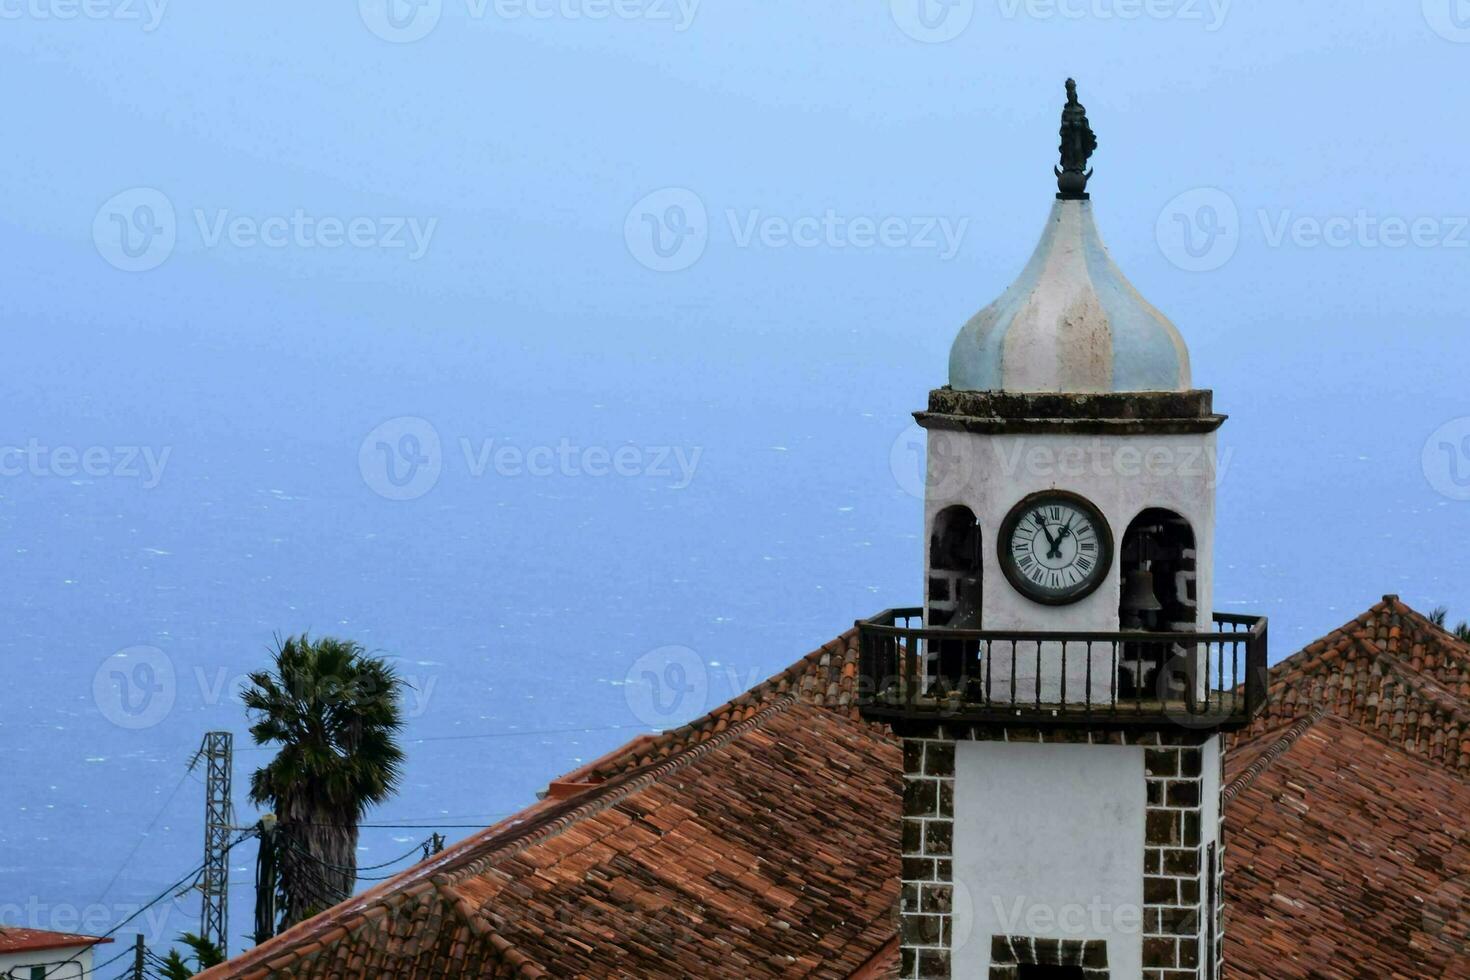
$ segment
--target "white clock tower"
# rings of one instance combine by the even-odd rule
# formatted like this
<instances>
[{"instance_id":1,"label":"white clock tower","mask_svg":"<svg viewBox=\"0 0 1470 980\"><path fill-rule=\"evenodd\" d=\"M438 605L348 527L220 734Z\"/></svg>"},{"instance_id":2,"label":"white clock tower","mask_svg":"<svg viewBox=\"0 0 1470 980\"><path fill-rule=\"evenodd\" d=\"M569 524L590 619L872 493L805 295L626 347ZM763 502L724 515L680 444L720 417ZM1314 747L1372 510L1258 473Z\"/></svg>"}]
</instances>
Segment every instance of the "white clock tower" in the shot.
<instances>
[{"instance_id":1,"label":"white clock tower","mask_svg":"<svg viewBox=\"0 0 1470 980\"><path fill-rule=\"evenodd\" d=\"M1037 248L1015 283L962 328L951 350L948 385L930 393L928 409L915 415L929 433L924 604L860 622L865 716L890 723L905 740L905 813L903 833L902 977L1083 978L1090 980L1216 980L1222 972L1221 732L1244 726L1265 703L1266 625L1264 618L1213 614L1216 431L1225 419L1212 410L1212 392L1193 388L1188 352L1175 326L1141 297L1113 263L1097 232L1086 186L1096 141L1070 79L1062 119L1058 193Z\"/></svg>"}]
</instances>

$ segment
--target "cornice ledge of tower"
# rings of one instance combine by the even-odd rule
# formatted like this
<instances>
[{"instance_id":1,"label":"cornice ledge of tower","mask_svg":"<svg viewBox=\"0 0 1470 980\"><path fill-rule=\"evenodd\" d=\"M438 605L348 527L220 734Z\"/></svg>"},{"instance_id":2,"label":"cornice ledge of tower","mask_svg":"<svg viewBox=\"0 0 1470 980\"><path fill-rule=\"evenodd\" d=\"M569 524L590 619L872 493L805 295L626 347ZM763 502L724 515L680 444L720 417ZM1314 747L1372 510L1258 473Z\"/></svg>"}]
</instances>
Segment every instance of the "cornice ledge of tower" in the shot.
<instances>
[{"instance_id":1,"label":"cornice ledge of tower","mask_svg":"<svg viewBox=\"0 0 1470 980\"><path fill-rule=\"evenodd\" d=\"M961 428L979 431L1039 429L1117 433L1213 431L1225 418L1213 412L1211 393L1192 388L1189 352L1176 326L1138 293L1112 260L1097 229L1087 186L1093 172L1087 165L1098 143L1070 78L1060 127L1060 163L1055 169L1059 189L1038 246L1019 276L998 299L966 322L953 343L947 385L931 393L928 410L915 415L928 428Z\"/></svg>"}]
</instances>

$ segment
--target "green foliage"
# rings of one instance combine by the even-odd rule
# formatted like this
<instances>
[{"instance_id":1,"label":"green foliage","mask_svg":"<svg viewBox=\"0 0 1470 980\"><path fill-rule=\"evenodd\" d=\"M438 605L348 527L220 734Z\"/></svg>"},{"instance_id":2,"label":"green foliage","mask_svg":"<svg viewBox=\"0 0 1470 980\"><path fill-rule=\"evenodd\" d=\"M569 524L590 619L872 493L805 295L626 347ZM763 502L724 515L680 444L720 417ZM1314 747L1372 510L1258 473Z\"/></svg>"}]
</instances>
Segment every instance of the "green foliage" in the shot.
<instances>
[{"instance_id":1,"label":"green foliage","mask_svg":"<svg viewBox=\"0 0 1470 980\"><path fill-rule=\"evenodd\" d=\"M242 700L255 719L249 731L257 745L278 744L277 756L251 776L250 800L255 804L270 807L285 820L293 808L283 805L307 796L345 822L355 825L369 807L389 799L401 778L403 754L396 737L403 726L401 681L387 661L366 655L357 643L328 638L313 641L305 634L280 642L274 655L274 672L252 672Z\"/></svg>"},{"instance_id":2,"label":"green foliage","mask_svg":"<svg viewBox=\"0 0 1470 980\"><path fill-rule=\"evenodd\" d=\"M1449 631L1459 639L1466 642L1470 642L1470 622L1462 621L1451 630L1447 625L1448 609L1442 606L1433 610L1428 617L1436 625Z\"/></svg>"},{"instance_id":3,"label":"green foliage","mask_svg":"<svg viewBox=\"0 0 1470 980\"><path fill-rule=\"evenodd\" d=\"M391 798L401 779L404 756L397 739L404 724L401 692L404 685L389 662L366 654L358 644L328 637L315 640L304 634L278 642L272 670L250 673L242 699L252 721L249 732L257 745L277 745L276 757L253 773L250 784L250 802L270 809L278 817L281 851L278 871L279 927L289 926L350 895L355 882L357 826L369 808Z\"/></svg>"},{"instance_id":4,"label":"green foliage","mask_svg":"<svg viewBox=\"0 0 1470 980\"><path fill-rule=\"evenodd\" d=\"M188 947L192 954L188 960L175 949L171 949L159 968L160 975L166 980L185 980L206 969L224 962L224 954L213 942L196 934L186 932L180 936L180 941Z\"/></svg>"}]
</instances>

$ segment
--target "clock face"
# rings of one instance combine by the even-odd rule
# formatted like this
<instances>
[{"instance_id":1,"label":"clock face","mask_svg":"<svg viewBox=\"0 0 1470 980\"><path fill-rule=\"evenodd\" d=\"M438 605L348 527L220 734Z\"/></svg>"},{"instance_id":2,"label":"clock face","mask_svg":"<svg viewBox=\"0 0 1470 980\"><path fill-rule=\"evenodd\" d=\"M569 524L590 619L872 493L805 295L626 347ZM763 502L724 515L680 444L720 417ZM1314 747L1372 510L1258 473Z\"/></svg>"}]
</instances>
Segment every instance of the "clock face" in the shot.
<instances>
[{"instance_id":1,"label":"clock face","mask_svg":"<svg viewBox=\"0 0 1470 980\"><path fill-rule=\"evenodd\" d=\"M1082 497L1062 491L1047 491L1027 497L1011 511L1003 525L999 543L1001 566L1014 587L1033 600L1048 604L1065 604L1080 600L1095 590L1110 571L1112 560L1112 537L1105 520L1095 507Z\"/></svg>"}]
</instances>

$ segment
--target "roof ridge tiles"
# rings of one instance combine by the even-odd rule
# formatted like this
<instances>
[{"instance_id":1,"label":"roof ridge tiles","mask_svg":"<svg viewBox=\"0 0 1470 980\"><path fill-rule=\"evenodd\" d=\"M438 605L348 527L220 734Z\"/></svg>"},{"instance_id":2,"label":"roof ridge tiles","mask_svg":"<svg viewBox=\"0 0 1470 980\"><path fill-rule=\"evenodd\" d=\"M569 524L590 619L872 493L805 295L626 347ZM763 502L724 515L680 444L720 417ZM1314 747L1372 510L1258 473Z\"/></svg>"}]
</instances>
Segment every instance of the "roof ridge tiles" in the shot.
<instances>
[{"instance_id":1,"label":"roof ridge tiles","mask_svg":"<svg viewBox=\"0 0 1470 980\"><path fill-rule=\"evenodd\" d=\"M1273 685L1285 682L1285 675L1301 673L1323 662L1340 659L1342 642L1346 640L1360 638L1365 635L1367 624L1376 613L1391 611L1390 599L1401 606L1396 597L1385 597L1385 600L1373 606L1367 611L1305 646L1301 649L1272 666Z\"/></svg>"},{"instance_id":2,"label":"roof ridge tiles","mask_svg":"<svg viewBox=\"0 0 1470 980\"><path fill-rule=\"evenodd\" d=\"M1447 713L1463 723L1470 723L1470 706L1446 688L1427 671L1416 669L1388 651L1380 650L1378 654L1397 678L1413 691L1426 697Z\"/></svg>"},{"instance_id":3,"label":"roof ridge tiles","mask_svg":"<svg viewBox=\"0 0 1470 980\"><path fill-rule=\"evenodd\" d=\"M670 757L684 749L692 738L724 731L723 727L748 718L774 697L788 696L800 701L807 701L832 709L844 708L839 691L835 705L827 695L827 685L809 697L802 690L801 679L822 666L824 658L853 652L857 629L852 627L802 657L748 690L739 694L697 718L678 726L653 735L641 744L628 743L627 752L611 752L594 771L587 767L578 771L610 780L616 776L650 764L655 760ZM837 675L847 677L840 668ZM851 708L856 712L855 701Z\"/></svg>"},{"instance_id":4,"label":"roof ridge tiles","mask_svg":"<svg viewBox=\"0 0 1470 980\"><path fill-rule=\"evenodd\" d=\"M576 798L576 802L539 823L518 829L518 833L491 851L444 873L454 883L483 874L501 861L529 847L553 837L586 819L609 808L621 800L654 784L692 763L759 728L774 716L781 714L799 703L793 695L783 694L762 705L758 711L703 740L692 744L656 764L622 773ZM502 958L528 980L549 976L541 966L494 929L477 906L463 898L460 910L481 921L484 927L476 933L487 936Z\"/></svg>"},{"instance_id":5,"label":"roof ridge tiles","mask_svg":"<svg viewBox=\"0 0 1470 980\"><path fill-rule=\"evenodd\" d=\"M1223 791L1223 800L1227 804L1243 792L1280 757L1290 750L1300 737L1321 720L1327 713L1327 708L1319 706L1308 715L1295 721L1242 772Z\"/></svg>"},{"instance_id":6,"label":"roof ridge tiles","mask_svg":"<svg viewBox=\"0 0 1470 980\"><path fill-rule=\"evenodd\" d=\"M898 789L883 784L897 771L899 751L885 731L882 742L856 711L857 637L850 629L701 717L666 731L642 736L576 770L576 795L542 800L432 859L239 957L215 977L263 978L276 967L302 977L439 975L454 963L470 974L542 980L552 975L608 975L585 969L596 935L552 925L518 926L517 909L535 906L543 916L627 904L657 919L667 904L694 910L719 929L708 934L676 913L654 925L694 931L659 976L700 975L691 965L718 963L712 944L721 943L746 974L795 965L793 957L764 959L771 937L750 932L766 903L782 904L792 897L783 874L752 875L744 863L725 859L720 845L759 851L761 844L730 820L702 836L678 820L687 793L713 814L748 790L764 821L782 822L787 791L807 777L792 762L815 758L834 775L881 756L880 768L845 800L849 811L862 800L885 813L898 805ZM1318 791L1340 795L1353 779L1328 779L1322 768L1342 756L1344 740L1373 762L1365 772L1387 788L1422 777L1446 793L1445 770L1458 800L1470 762L1470 648L1392 595L1272 669L1273 710L1259 719L1253 738L1240 740L1223 795L1245 840L1254 828L1252 815L1281 780L1313 782L1322 773ZM896 969L897 939L864 917L871 909L824 872L826 856L847 883L854 869L842 863L844 844L807 825L798 848L811 884L795 904L813 930L841 909L855 922L842 936L862 935L862 945L832 975L873 980ZM642 956L662 933L634 932L624 952ZM731 903L703 904L710 887L739 889ZM1358 906L1361 896L1335 895L1322 914ZM1403 806L1425 808L1435 801L1409 792ZM609 853L588 873L581 864L606 845ZM835 930L818 941L814 956L837 942ZM820 753L793 734L813 731ZM1252 887L1251 873L1240 871L1238 889ZM568 847L578 852L568 861L555 861ZM607 929L624 919L593 919Z\"/></svg>"},{"instance_id":7,"label":"roof ridge tiles","mask_svg":"<svg viewBox=\"0 0 1470 980\"><path fill-rule=\"evenodd\" d=\"M1409 689L1462 723L1470 723L1470 703L1464 695L1444 685L1433 670L1415 666L1395 651L1399 643L1410 641L1425 632L1465 676L1470 676L1470 646L1394 595L1386 595L1379 604L1274 665L1270 685L1272 692L1285 691L1306 677L1335 672L1329 666L1346 660L1350 651L1376 660ZM1388 644L1379 641L1371 625L1376 617L1383 617L1383 626L1388 627Z\"/></svg>"},{"instance_id":8,"label":"roof ridge tiles","mask_svg":"<svg viewBox=\"0 0 1470 980\"><path fill-rule=\"evenodd\" d=\"M792 695L781 695L763 704L758 712L714 735L675 752L655 765L629 770L543 811L530 821L500 826L501 837L480 838L473 846L478 849L491 844L494 850L478 855L461 864L445 865L424 879L379 894L340 919L309 918L229 962L237 972L245 965L240 960L252 959L254 968L230 975L244 977L265 976L276 968L275 963L313 957L319 951L308 948L339 926L353 932L390 910L433 894L463 918L467 929L490 942L520 977L539 978L549 974L496 932L492 923L481 914L481 909L458 889L458 884L529 846L555 836L591 816L753 730L798 703Z\"/></svg>"},{"instance_id":9,"label":"roof ridge tiles","mask_svg":"<svg viewBox=\"0 0 1470 980\"><path fill-rule=\"evenodd\" d=\"M761 726L771 717L787 710L798 702L793 696L783 695L766 704L754 715L730 726L708 739L692 744L654 765L625 772L591 788L587 792L567 801L568 806L544 813L540 819L515 828L491 850L441 873L452 883L480 874L503 858L564 831L587 817L607 808L623 798L648 786L722 746Z\"/></svg>"}]
</instances>

